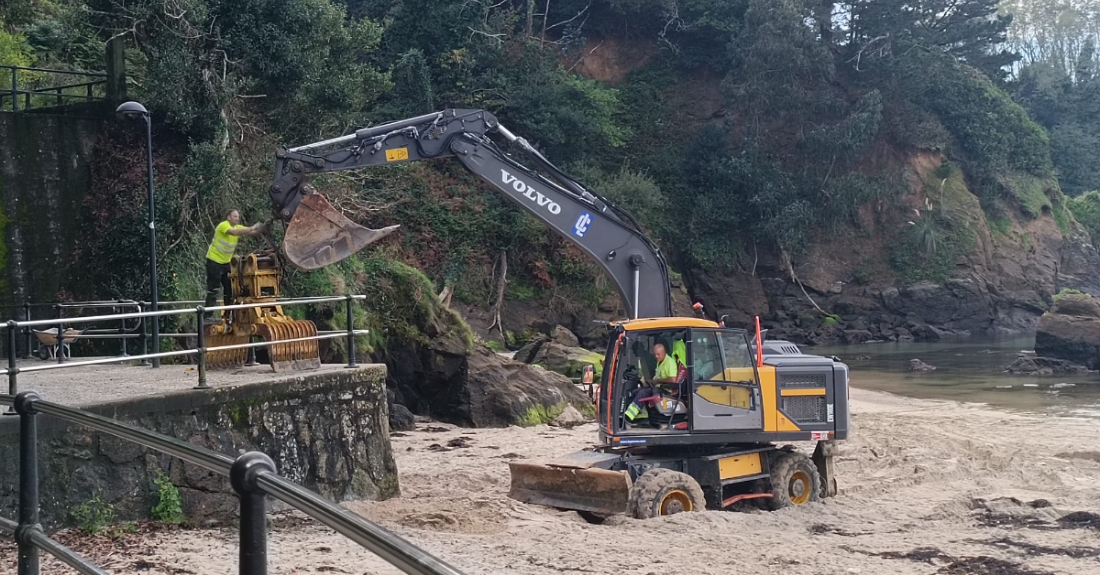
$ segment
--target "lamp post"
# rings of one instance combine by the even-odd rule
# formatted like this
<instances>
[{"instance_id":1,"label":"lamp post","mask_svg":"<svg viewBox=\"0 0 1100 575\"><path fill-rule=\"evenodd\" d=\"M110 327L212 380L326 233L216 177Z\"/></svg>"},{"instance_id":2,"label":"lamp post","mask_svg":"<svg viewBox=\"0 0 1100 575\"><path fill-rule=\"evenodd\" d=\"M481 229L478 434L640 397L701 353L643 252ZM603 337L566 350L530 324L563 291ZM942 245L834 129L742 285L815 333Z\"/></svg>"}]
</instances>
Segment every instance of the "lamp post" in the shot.
<instances>
[{"instance_id":1,"label":"lamp post","mask_svg":"<svg viewBox=\"0 0 1100 575\"><path fill-rule=\"evenodd\" d=\"M158 298L155 223L153 164L151 130L151 115L141 103L129 101L122 104L117 108L116 112L120 117L131 118L143 117L146 127L146 136L148 184L148 211L149 217L148 222L150 245L150 255L151 311L158 311ZM152 317L152 354L158 354L160 350L159 343L159 317ZM155 356L152 360L152 367L159 368L160 364L160 358Z\"/></svg>"}]
</instances>

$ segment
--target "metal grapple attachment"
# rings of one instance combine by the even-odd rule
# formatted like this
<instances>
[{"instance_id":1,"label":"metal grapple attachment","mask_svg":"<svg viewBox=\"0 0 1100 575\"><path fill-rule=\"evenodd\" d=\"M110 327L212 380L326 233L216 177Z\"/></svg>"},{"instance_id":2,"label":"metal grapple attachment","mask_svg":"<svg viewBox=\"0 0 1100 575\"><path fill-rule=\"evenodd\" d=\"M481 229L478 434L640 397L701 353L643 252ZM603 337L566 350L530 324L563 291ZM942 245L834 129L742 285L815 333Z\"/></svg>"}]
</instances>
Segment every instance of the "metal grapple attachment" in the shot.
<instances>
[{"instance_id":1,"label":"metal grapple attachment","mask_svg":"<svg viewBox=\"0 0 1100 575\"><path fill-rule=\"evenodd\" d=\"M316 369L320 367L319 350L317 340L307 340L287 343L279 343L268 347L268 353L269 363L275 372L294 370ZM296 320L281 319L262 323L256 326L257 332L265 341L272 342L297 339L316 336L318 330L313 322L306 320Z\"/></svg>"},{"instance_id":2,"label":"metal grapple attachment","mask_svg":"<svg viewBox=\"0 0 1100 575\"><path fill-rule=\"evenodd\" d=\"M264 304L257 307L233 310L221 323L204 327L206 334L205 344L209 348L248 343L254 335L275 345L266 346L268 361L275 372L320 368L319 348L317 340L294 341L316 336L319 332L313 321L292 319L284 314L282 306L278 304L279 289L282 273L281 262L276 254L253 254L234 258L231 267L230 276L235 304ZM248 348L207 352L207 368L232 368L244 366L248 356Z\"/></svg>"},{"instance_id":3,"label":"metal grapple attachment","mask_svg":"<svg viewBox=\"0 0 1100 575\"><path fill-rule=\"evenodd\" d=\"M341 214L321 194L308 194L303 196L286 229L282 249L288 261L301 270L313 270L335 263L361 250L370 244L383 238L400 227L395 225L379 229L372 229L356 224Z\"/></svg>"}]
</instances>

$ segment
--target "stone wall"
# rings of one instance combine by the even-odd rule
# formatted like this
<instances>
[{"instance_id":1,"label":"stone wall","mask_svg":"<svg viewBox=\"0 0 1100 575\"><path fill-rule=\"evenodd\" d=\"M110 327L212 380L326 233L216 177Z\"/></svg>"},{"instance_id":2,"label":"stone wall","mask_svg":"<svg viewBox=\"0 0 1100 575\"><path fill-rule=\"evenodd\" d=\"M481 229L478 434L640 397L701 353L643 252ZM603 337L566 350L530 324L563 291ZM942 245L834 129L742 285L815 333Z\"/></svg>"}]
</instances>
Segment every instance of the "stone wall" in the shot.
<instances>
[{"instance_id":1,"label":"stone wall","mask_svg":"<svg viewBox=\"0 0 1100 575\"><path fill-rule=\"evenodd\" d=\"M94 147L103 125L103 110L91 107L80 114L56 115L37 113L0 113L0 304L21 304L26 300L44 302L52 301L68 279L67 272L70 255L77 240L77 223L82 201L91 184L91 164Z\"/></svg>"},{"instance_id":2,"label":"stone wall","mask_svg":"<svg viewBox=\"0 0 1100 575\"><path fill-rule=\"evenodd\" d=\"M259 384L191 391L101 405L88 410L233 456L252 450L260 450L272 457L280 474L333 500L384 499L399 495L397 473L390 442L384 366L375 365L357 369L298 376ZM185 517L194 523L230 519L237 511L237 500L226 478L105 434L69 425L47 415L39 415L40 495L43 523L49 529L75 523L70 510L96 496L113 505L117 520L147 519L158 498L154 478L164 473L180 491ZM18 417L10 416L0 419L0 513L14 519L18 502Z\"/></svg>"}]
</instances>

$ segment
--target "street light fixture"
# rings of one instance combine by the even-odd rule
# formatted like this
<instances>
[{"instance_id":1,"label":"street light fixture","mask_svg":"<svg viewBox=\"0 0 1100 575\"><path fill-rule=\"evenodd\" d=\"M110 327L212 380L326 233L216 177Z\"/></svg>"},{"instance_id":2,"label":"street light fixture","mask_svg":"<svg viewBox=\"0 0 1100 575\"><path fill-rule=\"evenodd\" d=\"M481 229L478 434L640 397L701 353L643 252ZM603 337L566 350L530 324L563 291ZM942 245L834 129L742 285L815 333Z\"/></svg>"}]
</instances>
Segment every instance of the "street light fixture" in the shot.
<instances>
[{"instance_id":1,"label":"street light fixture","mask_svg":"<svg viewBox=\"0 0 1100 575\"><path fill-rule=\"evenodd\" d=\"M158 292L157 279L154 198L153 160L152 151L151 126L151 116L147 109L139 102L129 101L122 104L117 108L116 112L120 117L129 118L143 118L146 126L146 139L147 157L149 218L148 222L150 245L150 257L151 311L158 311ZM159 342L159 317L152 317L152 353L157 355L160 351ZM155 356L152 360L152 367L159 368L160 364L160 358Z\"/></svg>"}]
</instances>

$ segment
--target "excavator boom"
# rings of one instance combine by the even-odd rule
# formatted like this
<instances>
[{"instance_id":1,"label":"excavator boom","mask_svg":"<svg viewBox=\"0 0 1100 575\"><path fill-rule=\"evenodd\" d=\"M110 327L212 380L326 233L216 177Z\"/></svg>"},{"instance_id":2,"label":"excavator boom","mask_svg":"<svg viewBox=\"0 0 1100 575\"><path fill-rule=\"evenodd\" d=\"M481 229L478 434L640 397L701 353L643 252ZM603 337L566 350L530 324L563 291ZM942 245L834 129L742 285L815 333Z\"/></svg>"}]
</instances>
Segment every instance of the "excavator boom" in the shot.
<instances>
[{"instance_id":1,"label":"excavator boom","mask_svg":"<svg viewBox=\"0 0 1100 575\"><path fill-rule=\"evenodd\" d=\"M376 230L357 225L331 206L309 183L312 174L450 157L592 257L612 278L631 318L672 316L667 266L657 245L647 238L631 215L585 187L552 164L525 140L503 127L491 113L481 110L450 109L359 130L352 134L284 150L277 152L275 179L269 191L275 216L287 223L282 249L289 263L301 269L316 269L339 261L393 232L397 225ZM496 134L521 151L534 168L526 166L507 154L489 136Z\"/></svg>"}]
</instances>

